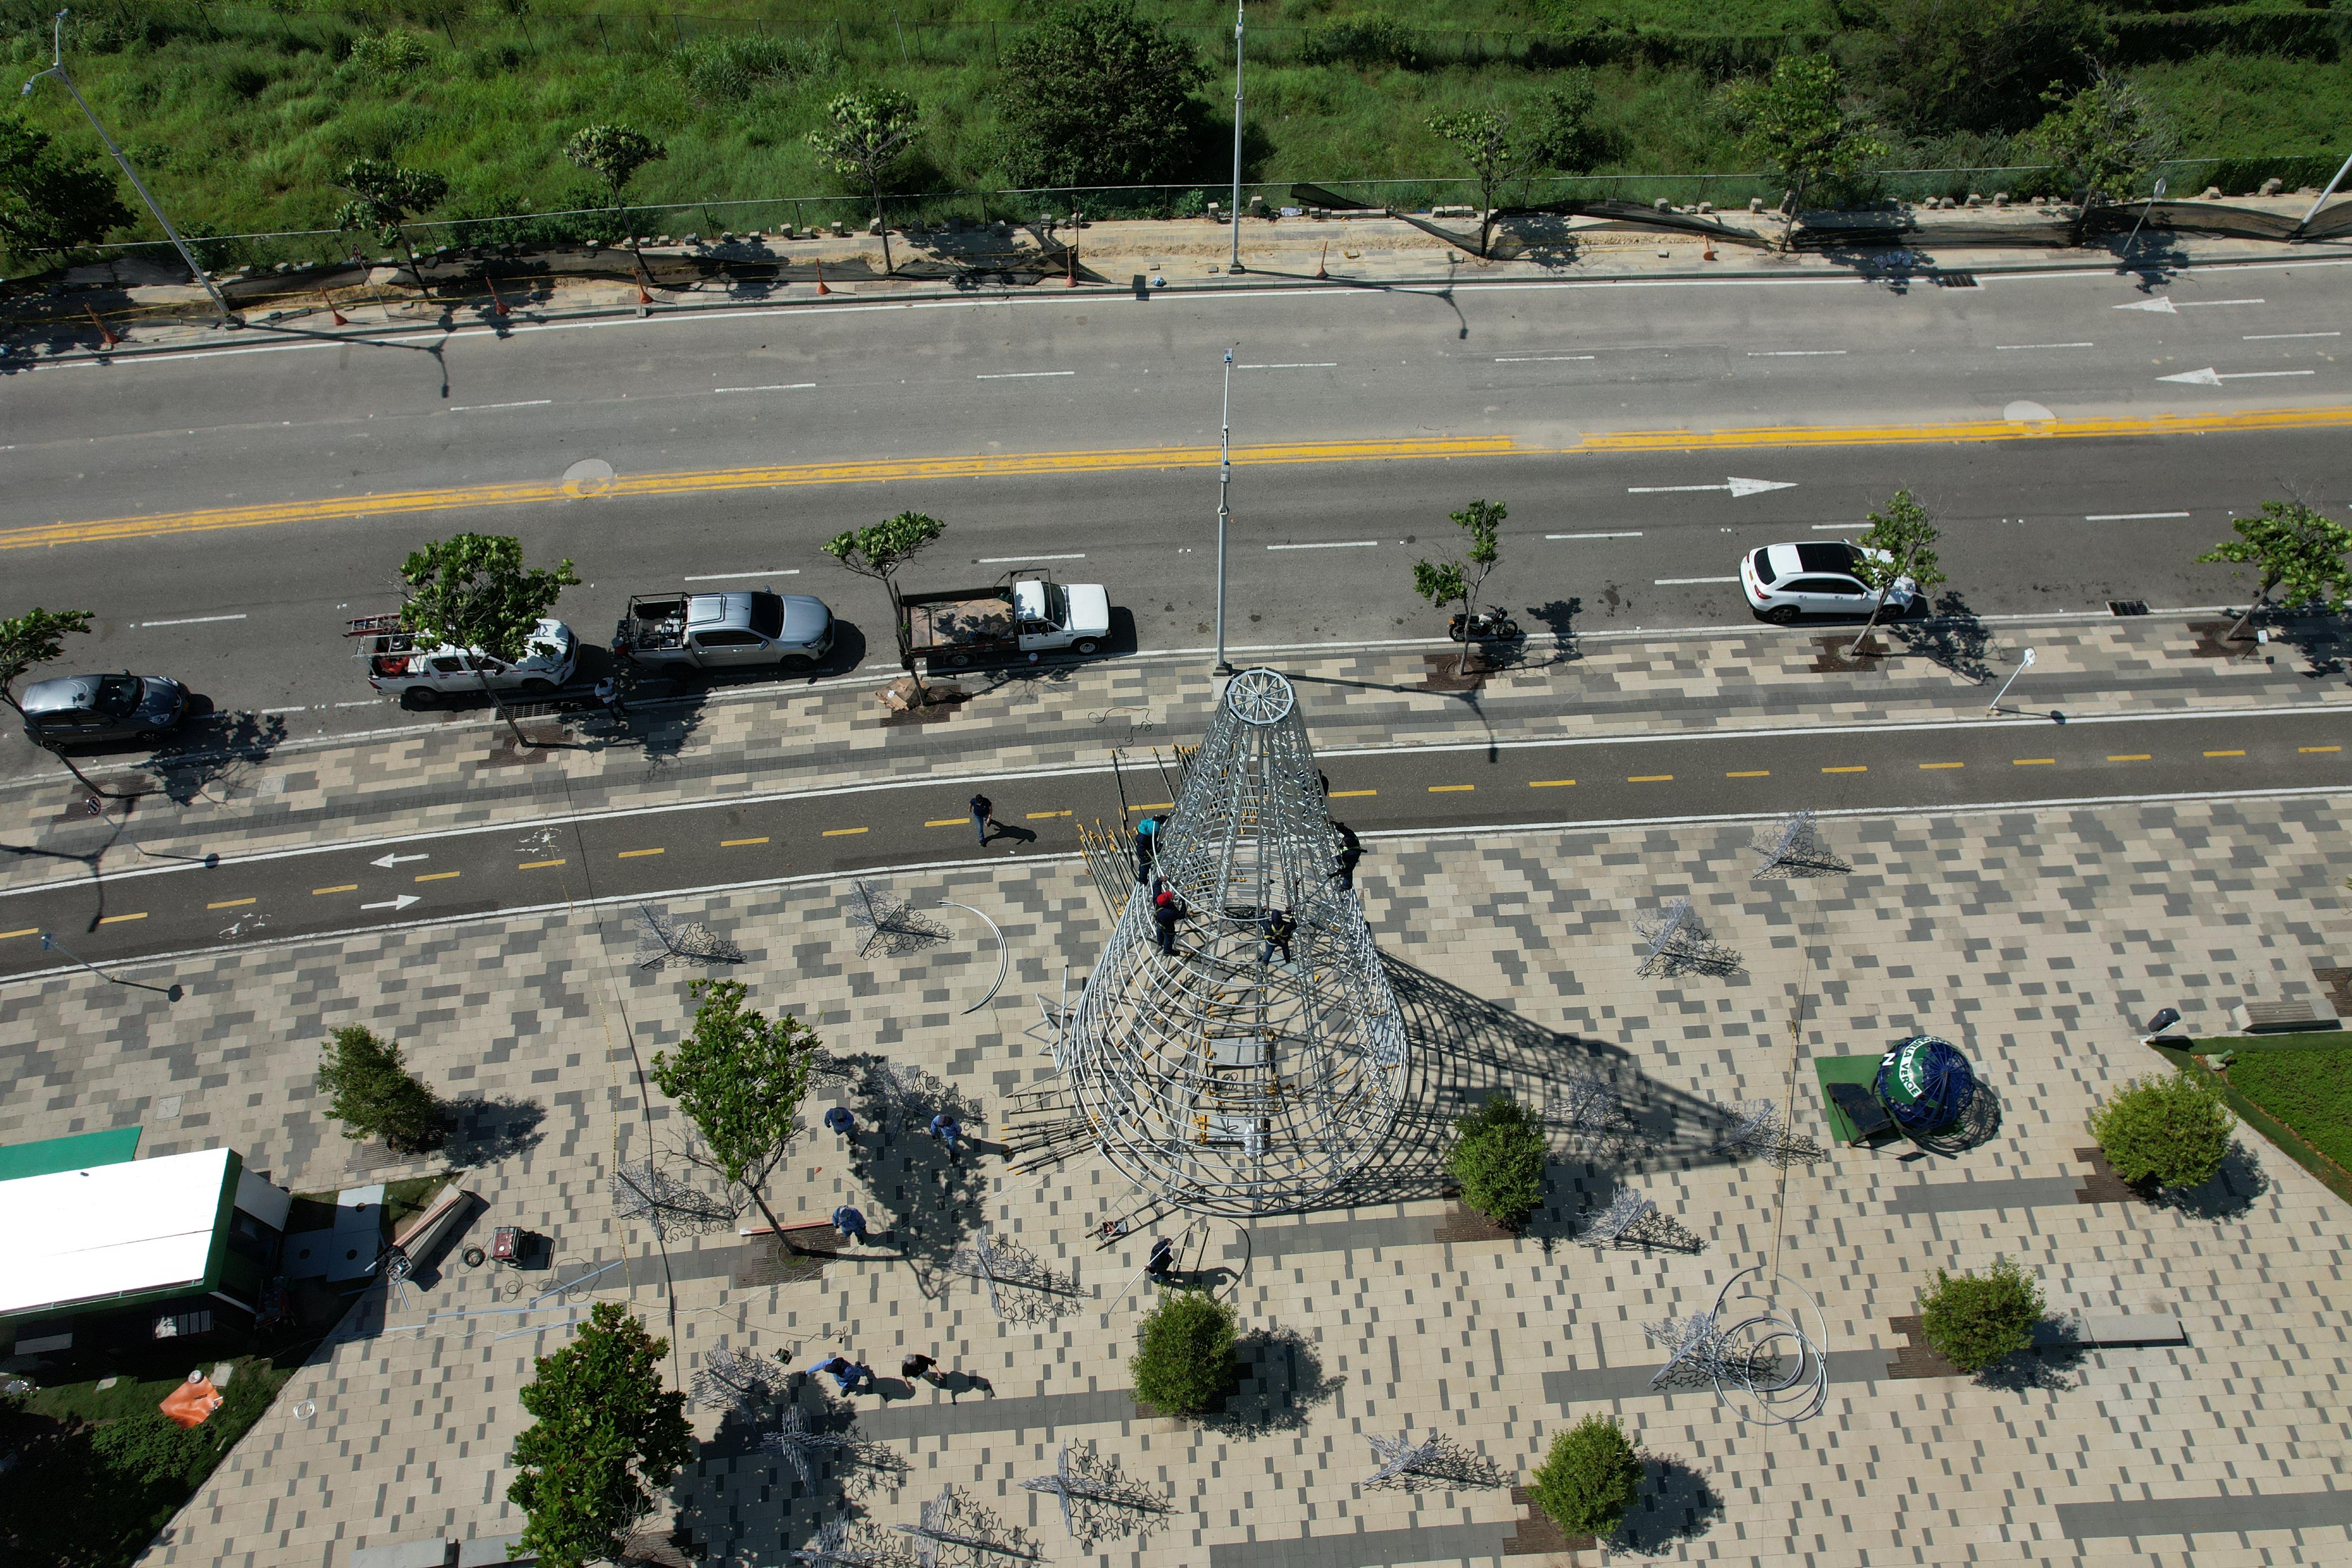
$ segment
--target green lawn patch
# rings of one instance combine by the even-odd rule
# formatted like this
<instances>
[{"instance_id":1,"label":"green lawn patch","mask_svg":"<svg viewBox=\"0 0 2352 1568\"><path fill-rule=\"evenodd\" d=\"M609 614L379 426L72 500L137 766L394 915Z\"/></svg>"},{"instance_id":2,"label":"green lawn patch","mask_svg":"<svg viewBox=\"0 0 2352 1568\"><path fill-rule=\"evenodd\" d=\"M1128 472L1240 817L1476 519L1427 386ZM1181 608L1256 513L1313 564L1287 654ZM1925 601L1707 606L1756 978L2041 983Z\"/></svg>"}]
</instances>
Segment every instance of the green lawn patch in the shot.
<instances>
[{"instance_id":1,"label":"green lawn patch","mask_svg":"<svg viewBox=\"0 0 2352 1568\"><path fill-rule=\"evenodd\" d=\"M2221 1075L2224 1100L2239 1117L2347 1203L2352 1203L2352 1165L2345 1159L2347 1121L2345 1102L2338 1098L2332 1114L2322 1108L2322 1098L2307 1089L2290 1094L2277 1113L2245 1086L2255 1083L2263 1093L2273 1093L2305 1076L2302 1064L2341 1055L2352 1058L2352 1035L2316 1032L2302 1035L2224 1037L2181 1041L2158 1040L2149 1042L2158 1053L2177 1066L2207 1071L2210 1058L2231 1052L2229 1066ZM2337 1153L2324 1151L2316 1135L2332 1124ZM2301 1124L2288 1121L2290 1115L2305 1118Z\"/></svg>"},{"instance_id":2,"label":"green lawn patch","mask_svg":"<svg viewBox=\"0 0 2352 1568\"><path fill-rule=\"evenodd\" d=\"M2243 1051L2233 1058L2226 1071L2227 1081L2235 1090L2294 1132L2339 1167L2352 1171L2352 1048L2310 1050Z\"/></svg>"}]
</instances>

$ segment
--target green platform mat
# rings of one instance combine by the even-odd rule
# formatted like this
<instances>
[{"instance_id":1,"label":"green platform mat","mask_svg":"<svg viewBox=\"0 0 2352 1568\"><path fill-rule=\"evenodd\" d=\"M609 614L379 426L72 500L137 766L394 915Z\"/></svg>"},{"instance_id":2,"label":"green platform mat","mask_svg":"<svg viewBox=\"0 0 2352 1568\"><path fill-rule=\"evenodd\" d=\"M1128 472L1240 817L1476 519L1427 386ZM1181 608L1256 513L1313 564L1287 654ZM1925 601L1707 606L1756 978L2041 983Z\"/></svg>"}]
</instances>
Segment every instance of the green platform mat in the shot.
<instances>
[{"instance_id":1,"label":"green platform mat","mask_svg":"<svg viewBox=\"0 0 2352 1568\"><path fill-rule=\"evenodd\" d=\"M1867 1055L1815 1058L1812 1064L1822 1091L1822 1105L1824 1114L1839 1142L1851 1145L1858 1135L1858 1130L1828 1097L1828 1087L1833 1083L1851 1083L1868 1088L1874 1083L1884 1053Z\"/></svg>"},{"instance_id":2,"label":"green platform mat","mask_svg":"<svg viewBox=\"0 0 2352 1568\"><path fill-rule=\"evenodd\" d=\"M142 1128L136 1125L0 1146L0 1180L12 1180L130 1161L135 1157Z\"/></svg>"}]
</instances>

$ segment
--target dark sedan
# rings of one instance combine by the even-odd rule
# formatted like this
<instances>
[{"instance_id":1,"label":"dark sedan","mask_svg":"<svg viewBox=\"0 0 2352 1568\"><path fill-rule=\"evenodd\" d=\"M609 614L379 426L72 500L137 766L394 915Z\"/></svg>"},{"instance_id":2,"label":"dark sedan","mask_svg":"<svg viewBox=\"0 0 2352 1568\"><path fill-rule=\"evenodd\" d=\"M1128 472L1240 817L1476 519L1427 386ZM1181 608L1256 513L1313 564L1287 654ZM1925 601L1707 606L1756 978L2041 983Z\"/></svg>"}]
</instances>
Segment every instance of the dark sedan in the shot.
<instances>
[{"instance_id":1,"label":"dark sedan","mask_svg":"<svg viewBox=\"0 0 2352 1568\"><path fill-rule=\"evenodd\" d=\"M51 750L67 746L131 739L145 744L160 740L187 716L190 692L183 684L166 677L134 675L128 673L54 678L37 683L26 689L21 701L28 739Z\"/></svg>"}]
</instances>

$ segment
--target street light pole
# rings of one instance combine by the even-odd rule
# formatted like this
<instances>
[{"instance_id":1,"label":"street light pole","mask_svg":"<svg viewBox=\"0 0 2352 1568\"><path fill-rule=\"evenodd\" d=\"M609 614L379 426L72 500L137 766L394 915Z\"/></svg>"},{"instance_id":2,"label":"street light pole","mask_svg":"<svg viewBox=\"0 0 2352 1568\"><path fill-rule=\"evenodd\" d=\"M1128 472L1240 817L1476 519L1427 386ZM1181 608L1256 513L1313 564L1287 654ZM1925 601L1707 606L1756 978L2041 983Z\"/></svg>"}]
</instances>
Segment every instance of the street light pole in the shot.
<instances>
[{"instance_id":1,"label":"street light pole","mask_svg":"<svg viewBox=\"0 0 2352 1568\"><path fill-rule=\"evenodd\" d=\"M19 96L30 96L35 83L44 77L54 77L63 84L182 257L196 281L207 291L226 327L236 328L244 325L168 218L120 146L112 140L62 65L62 24L68 12L59 9L54 19L55 35L53 66L26 80Z\"/></svg>"},{"instance_id":2,"label":"street light pole","mask_svg":"<svg viewBox=\"0 0 2352 1568\"><path fill-rule=\"evenodd\" d=\"M2030 647L2023 650L2020 665L2003 684L1987 710L1989 716L1999 713L2007 693L2017 678L2027 670L2032 668L2037 662L2035 650Z\"/></svg>"},{"instance_id":3,"label":"street light pole","mask_svg":"<svg viewBox=\"0 0 2352 1568\"><path fill-rule=\"evenodd\" d=\"M1232 246L1228 272L1240 273L1245 270L1239 255L1243 140L1244 93L1243 89L1244 8L1246 0L1236 0L1236 22L1234 35L1235 60L1235 78L1232 209L1228 217L1232 233Z\"/></svg>"},{"instance_id":4,"label":"street light pole","mask_svg":"<svg viewBox=\"0 0 2352 1568\"><path fill-rule=\"evenodd\" d=\"M1216 659L1212 673L1219 676L1229 676L1235 673L1226 655L1227 534L1230 517L1229 492L1231 475L1230 441L1230 381L1233 365L1233 350L1229 348L1223 359L1223 410L1221 419L1220 496L1217 520L1216 597L1215 612Z\"/></svg>"},{"instance_id":5,"label":"street light pole","mask_svg":"<svg viewBox=\"0 0 2352 1568\"><path fill-rule=\"evenodd\" d=\"M76 964L105 980L131 988L146 989L163 996L169 1002L178 1002L185 993L177 982L166 988L124 979L107 973L63 946L51 933L43 930L40 934L40 943L43 950L61 952Z\"/></svg>"}]
</instances>

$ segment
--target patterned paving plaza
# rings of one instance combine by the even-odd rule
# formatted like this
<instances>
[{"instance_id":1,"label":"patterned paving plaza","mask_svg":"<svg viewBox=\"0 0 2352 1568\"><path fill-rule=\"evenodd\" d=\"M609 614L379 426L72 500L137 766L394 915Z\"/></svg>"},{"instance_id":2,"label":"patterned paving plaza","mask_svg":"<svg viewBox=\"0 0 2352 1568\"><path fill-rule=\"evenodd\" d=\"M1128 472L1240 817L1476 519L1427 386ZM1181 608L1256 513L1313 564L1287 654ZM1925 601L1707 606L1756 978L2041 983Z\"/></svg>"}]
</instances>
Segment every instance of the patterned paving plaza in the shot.
<instances>
[{"instance_id":1,"label":"patterned paving plaza","mask_svg":"<svg viewBox=\"0 0 2352 1568\"><path fill-rule=\"evenodd\" d=\"M523 1421L515 1393L590 1300L625 1301L675 1342L681 1385L716 1349L851 1354L883 1373L882 1394L857 1396L856 1453L804 1485L741 1415L697 1407L707 1447L657 1532L719 1561L781 1563L826 1519L910 1525L950 1486L963 1521L1053 1562L1239 1567L1568 1560L1512 1495L1555 1429L1591 1409L1614 1410L1650 1457L1648 1494L1623 1534L1575 1562L2328 1563L2349 1557L2342 1205L2252 1134L2220 1182L2174 1206L2098 1200L2084 1121L2096 1096L2159 1064L2136 1024L2164 1004L2217 1032L2239 1001L2317 996L2314 969L2352 962L2344 888L2352 862L2333 800L2293 800L1847 819L1824 830L1845 873L1758 881L1753 825L1382 840L1359 881L1417 1042L1412 1107L1350 1208L1201 1234L1192 1261L1237 1301L1251 1362L1224 1414L1198 1426L1139 1412L1126 1392L1141 1245L1097 1249L1095 1228L1138 1196L1095 1158L1016 1175L1001 1151L1022 1092L1051 1079L1037 1004L1084 976L1107 920L1076 864L1031 861L898 891L982 908L1004 929L1012 973L992 1001L995 941L971 914L930 909L945 936L904 956L861 957L846 885L668 905L740 946L754 1001L814 1019L834 1052L898 1063L911 1103L959 1103L983 1143L958 1165L913 1130L856 1148L813 1131L769 1188L785 1222L819 1219L848 1196L887 1237L804 1278L725 1228L667 1236L614 1214L614 1172L675 1147L677 1119L641 1102L635 1066L679 1033L694 969L641 967L634 919L613 911L411 931L342 945L260 949L180 967L180 1003L84 978L0 989L0 1142L142 1122L148 1155L227 1143L285 1186L312 1191L433 1167L385 1165L320 1120L310 1078L328 1029L358 1020L391 1035L466 1118L452 1153L488 1213L552 1238L552 1271L502 1275L461 1266L359 1307L148 1555L151 1563L342 1566L388 1545L512 1536L504 1455ZM1873 1052L1919 1029L1961 1042L1999 1093L2000 1126L1970 1150L1916 1158L1847 1148L1789 1164L1719 1149L1743 1100L1794 1095L1794 1130L1829 1143L1808 1059ZM1825 1407L1794 1427L1747 1420L1709 1389L1652 1392L1643 1323L1703 1309L1736 1272L1773 1265L1818 1300L1829 1338ZM1986 1381L1924 1375L1897 1324L1936 1268L1979 1267L2006 1252L2037 1271L2053 1310L2177 1314L2185 1344L2048 1354ZM1545 1103L1577 1072L1612 1081L1629 1115L1616 1135L1559 1134L1547 1209L1515 1240L1456 1211L1439 1187L1436 1136L1452 1112L1500 1086ZM1642 977L1635 917L1685 896L1740 965L1730 974ZM1053 1498L1020 1484L1052 1472L1065 1440L1149 1507L1094 1509L1075 1539ZM1657 1202L1664 1246L1593 1249L1579 1236L1622 1186ZM1372 1489L1373 1436L1445 1437L1451 1476ZM981 1228L1051 1288L986 1291L954 1264ZM871 1074L824 1083L810 1107L884 1111ZM891 1377L910 1348L956 1370L950 1395ZM790 1396L823 1425L840 1406L806 1386Z\"/></svg>"}]
</instances>

